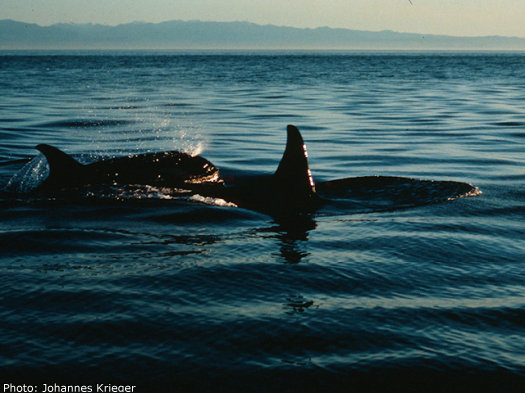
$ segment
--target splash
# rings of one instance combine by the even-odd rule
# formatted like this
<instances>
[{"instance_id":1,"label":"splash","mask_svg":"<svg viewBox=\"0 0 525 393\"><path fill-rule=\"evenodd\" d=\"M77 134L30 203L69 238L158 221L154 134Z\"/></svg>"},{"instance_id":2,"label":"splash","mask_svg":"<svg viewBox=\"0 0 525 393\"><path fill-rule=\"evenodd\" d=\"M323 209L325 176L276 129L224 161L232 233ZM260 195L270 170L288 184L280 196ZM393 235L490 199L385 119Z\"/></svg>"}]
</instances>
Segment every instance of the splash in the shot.
<instances>
[{"instance_id":1,"label":"splash","mask_svg":"<svg viewBox=\"0 0 525 393\"><path fill-rule=\"evenodd\" d=\"M477 187L475 186L471 186L474 188L468 192L464 194L459 196L460 197L474 197L482 195L482 191Z\"/></svg>"},{"instance_id":2,"label":"splash","mask_svg":"<svg viewBox=\"0 0 525 393\"><path fill-rule=\"evenodd\" d=\"M42 183L47 177L49 173L49 169L45 157L40 153L21 168L18 172L14 174L5 186L5 191L16 193L28 193Z\"/></svg>"},{"instance_id":3,"label":"splash","mask_svg":"<svg viewBox=\"0 0 525 393\"><path fill-rule=\"evenodd\" d=\"M205 197L198 194L197 194L190 196L189 200L210 205L224 207L238 207L237 205L231 202L228 202L220 198L209 197Z\"/></svg>"},{"instance_id":4,"label":"splash","mask_svg":"<svg viewBox=\"0 0 525 393\"><path fill-rule=\"evenodd\" d=\"M83 196L87 198L105 200L129 201L148 200L171 200L178 199L187 195L191 191L177 188L156 187L147 185L124 185L122 186L107 186L87 187L84 191Z\"/></svg>"},{"instance_id":5,"label":"splash","mask_svg":"<svg viewBox=\"0 0 525 393\"><path fill-rule=\"evenodd\" d=\"M209 197L205 197L198 194L191 194L190 190L175 188L158 187L137 185L129 185L125 186L110 186L87 189L83 197L104 200L127 201L152 200L187 200L213 206L224 207L237 207L237 205L219 198Z\"/></svg>"},{"instance_id":6,"label":"splash","mask_svg":"<svg viewBox=\"0 0 525 393\"><path fill-rule=\"evenodd\" d=\"M200 155L204 149L203 143L201 142L197 142L192 151L187 151L187 153L191 155L193 157Z\"/></svg>"},{"instance_id":7,"label":"splash","mask_svg":"<svg viewBox=\"0 0 525 393\"><path fill-rule=\"evenodd\" d=\"M192 125L183 126L181 125L177 125L172 129L165 132L172 133L171 139L173 146L173 150L179 150L184 152L194 157L201 154L205 150L205 145L200 134L198 129ZM157 137L161 139L161 136L158 132Z\"/></svg>"},{"instance_id":8,"label":"splash","mask_svg":"<svg viewBox=\"0 0 525 393\"><path fill-rule=\"evenodd\" d=\"M184 152L193 156L201 154L205 147L201 133L202 127L193 123L191 120L184 117L174 120L171 113L153 113L143 114L134 121L139 128L134 132L124 131L119 135L126 146L125 148L138 151L164 151L171 150Z\"/></svg>"},{"instance_id":9,"label":"splash","mask_svg":"<svg viewBox=\"0 0 525 393\"><path fill-rule=\"evenodd\" d=\"M129 113L122 113L122 109L116 108L110 113L102 114L98 117L104 117L104 121L93 121L88 124L95 124L96 131L82 136L89 143L84 145L84 149L93 152L93 157L100 160L100 157L113 158L121 156L163 151L179 151L195 156L201 154L205 147L203 140L202 127L183 115L175 118L173 113L161 111L137 112L131 118ZM87 162L93 162L89 156ZM123 121L120 119L128 119Z\"/></svg>"}]
</instances>

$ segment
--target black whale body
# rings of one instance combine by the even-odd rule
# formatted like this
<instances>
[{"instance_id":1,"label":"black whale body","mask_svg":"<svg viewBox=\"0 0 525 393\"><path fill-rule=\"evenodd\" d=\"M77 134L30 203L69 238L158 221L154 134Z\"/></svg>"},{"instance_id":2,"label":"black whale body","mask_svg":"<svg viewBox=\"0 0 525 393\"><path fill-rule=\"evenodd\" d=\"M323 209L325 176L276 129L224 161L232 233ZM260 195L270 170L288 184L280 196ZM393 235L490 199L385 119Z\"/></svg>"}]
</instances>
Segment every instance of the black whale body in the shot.
<instances>
[{"instance_id":1,"label":"black whale body","mask_svg":"<svg viewBox=\"0 0 525 393\"><path fill-rule=\"evenodd\" d=\"M419 205L457 198L463 196L477 195L478 189L467 183L448 181L439 182L401 177L377 176L354 177L315 183L309 167L306 148L299 130L291 124L287 128L287 142L284 154L275 173L270 175L250 176L230 176L222 178L219 170L205 158L175 151L141 154L102 160L89 164L83 165L57 148L44 144L35 147L44 154L49 164L49 177L34 191L47 193L59 190L108 185L144 185L174 188L207 197L221 198L238 206L264 212L276 216L282 215L313 212L328 203L343 206L356 200L381 197L383 202L393 198L399 206L403 200L408 205Z\"/></svg>"},{"instance_id":2,"label":"black whale body","mask_svg":"<svg viewBox=\"0 0 525 393\"><path fill-rule=\"evenodd\" d=\"M180 187L193 181L198 182L206 181L211 182L218 178L219 171L215 166L202 157L176 151L140 154L101 160L90 164L83 165L62 151L50 145L42 144L35 147L46 156L50 171L48 178L37 189L42 190L49 190L84 186L89 185L118 185L134 184L170 187Z\"/></svg>"}]
</instances>

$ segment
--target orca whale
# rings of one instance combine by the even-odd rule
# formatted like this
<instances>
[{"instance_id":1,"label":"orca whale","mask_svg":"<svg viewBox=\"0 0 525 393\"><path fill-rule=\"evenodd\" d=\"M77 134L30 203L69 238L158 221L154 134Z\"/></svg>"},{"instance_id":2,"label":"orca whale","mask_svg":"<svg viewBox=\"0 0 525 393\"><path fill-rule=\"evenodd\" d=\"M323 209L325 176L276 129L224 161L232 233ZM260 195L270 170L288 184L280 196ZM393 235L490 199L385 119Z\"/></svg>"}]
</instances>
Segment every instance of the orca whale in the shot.
<instances>
[{"instance_id":1,"label":"orca whale","mask_svg":"<svg viewBox=\"0 0 525 393\"><path fill-rule=\"evenodd\" d=\"M129 155L129 156L107 159L84 165L80 163L70 156L57 148L46 144L41 144L35 147L46 157L49 167L49 175L41 185L36 188L40 191L47 191L74 187L104 185L125 185L129 184L171 187L182 187L187 184L202 182L213 182L219 180L219 171L212 163L200 156L192 156L186 153L175 151Z\"/></svg>"},{"instance_id":2,"label":"orca whale","mask_svg":"<svg viewBox=\"0 0 525 393\"><path fill-rule=\"evenodd\" d=\"M399 205L400 200L405 200L407 205L418 205L453 199L463 196L473 196L479 193L478 188L463 182L422 180L403 177L387 176L370 176L345 178L315 183L308 162L307 150L300 132L297 127L288 124L286 148L275 173L267 175L222 177L218 168L201 156L192 156L182 152L174 151L140 154L101 160L90 164L83 165L67 154L52 146L41 144L36 147L46 158L49 165L49 174L46 180L36 188L35 192L110 185L141 185L167 187L207 197L220 198L238 206L267 213L276 216L312 212L327 204L335 204L343 207L349 203L359 203L359 198L364 199L380 196L384 199L394 196Z\"/></svg>"}]
</instances>

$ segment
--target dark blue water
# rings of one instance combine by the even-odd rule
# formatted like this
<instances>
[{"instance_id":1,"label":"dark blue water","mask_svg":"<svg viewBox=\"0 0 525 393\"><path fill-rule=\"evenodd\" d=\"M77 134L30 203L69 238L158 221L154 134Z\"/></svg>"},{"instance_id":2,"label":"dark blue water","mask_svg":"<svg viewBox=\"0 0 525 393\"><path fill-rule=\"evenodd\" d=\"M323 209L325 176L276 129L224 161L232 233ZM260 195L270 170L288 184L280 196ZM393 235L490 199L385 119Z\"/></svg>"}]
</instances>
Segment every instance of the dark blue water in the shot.
<instances>
[{"instance_id":1,"label":"dark blue water","mask_svg":"<svg viewBox=\"0 0 525 393\"><path fill-rule=\"evenodd\" d=\"M521 53L198 53L20 53L0 53L0 280L0 383L37 384L89 385L100 384L138 385L135 392L198 391L251 392L420 391L524 391L525 379L525 55ZM180 150L204 156L220 168L272 173L284 150L286 124L296 124L303 132L314 177L319 181L351 176L382 175L469 182L483 191L479 196L409 207L391 201L372 209L364 196L355 207L326 209L294 222L282 222L267 215L206 200L173 197L159 188L74 199L40 198L25 194L46 176L46 161L33 147L40 143L53 144L85 162L139 152Z\"/></svg>"}]
</instances>

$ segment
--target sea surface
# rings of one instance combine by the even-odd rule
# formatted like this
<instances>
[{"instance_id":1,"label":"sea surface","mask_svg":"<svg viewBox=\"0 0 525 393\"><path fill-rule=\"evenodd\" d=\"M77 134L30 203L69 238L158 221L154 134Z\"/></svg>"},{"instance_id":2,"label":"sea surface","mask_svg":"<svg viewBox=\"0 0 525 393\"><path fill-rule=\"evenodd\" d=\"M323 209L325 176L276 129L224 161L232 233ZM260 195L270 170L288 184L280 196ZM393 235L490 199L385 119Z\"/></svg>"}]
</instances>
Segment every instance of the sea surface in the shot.
<instances>
[{"instance_id":1,"label":"sea surface","mask_svg":"<svg viewBox=\"0 0 525 393\"><path fill-rule=\"evenodd\" d=\"M135 392L441 392L525 391L525 53L437 52L4 52L0 54L0 382L34 386L41 393L46 383L63 386L136 385ZM480 196L409 206L391 200L367 205L370 194L344 208L323 210L289 221L205 198L175 198L156 188L73 198L38 197L29 192L47 176L46 159L33 148L42 142L56 146L84 163L136 153L175 150L202 155L221 169L255 173L273 173L284 151L287 124L295 124L303 133L314 178L317 182L347 177L376 175L465 182L480 188Z\"/></svg>"}]
</instances>

